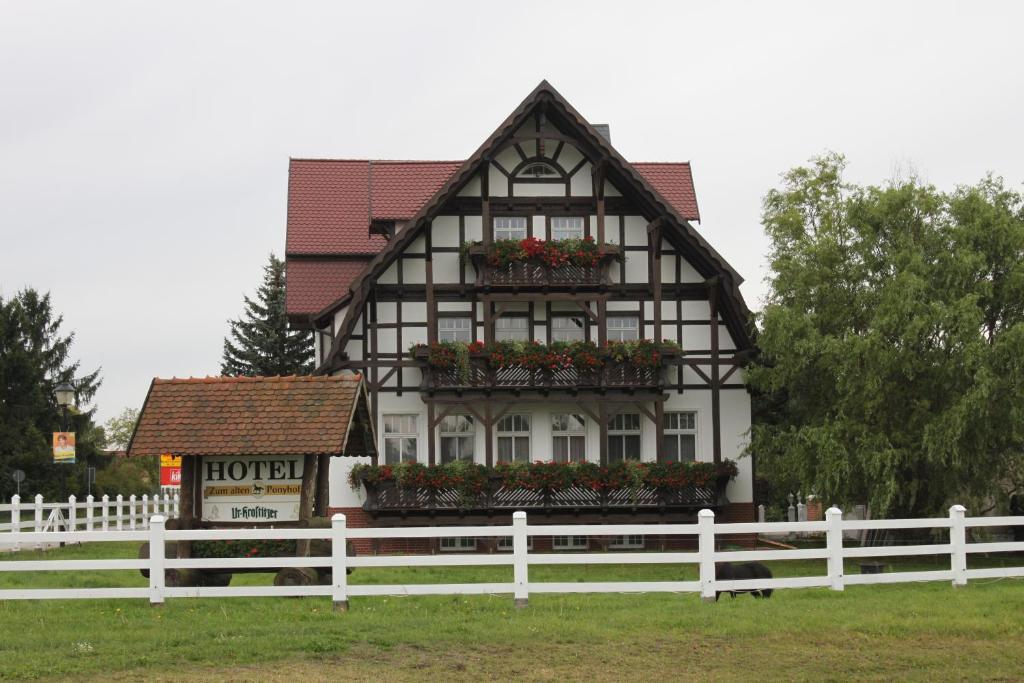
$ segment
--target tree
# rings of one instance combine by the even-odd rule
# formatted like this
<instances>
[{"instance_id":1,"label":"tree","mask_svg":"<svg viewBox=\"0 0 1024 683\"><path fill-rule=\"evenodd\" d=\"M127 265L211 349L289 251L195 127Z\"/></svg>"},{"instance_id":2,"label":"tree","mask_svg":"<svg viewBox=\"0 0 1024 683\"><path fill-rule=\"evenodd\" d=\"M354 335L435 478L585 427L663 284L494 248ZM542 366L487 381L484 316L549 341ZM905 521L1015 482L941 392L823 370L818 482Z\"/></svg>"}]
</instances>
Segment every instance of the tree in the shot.
<instances>
[{"instance_id":1,"label":"tree","mask_svg":"<svg viewBox=\"0 0 1024 683\"><path fill-rule=\"evenodd\" d=\"M98 495L107 494L113 496L120 494L124 496L148 494L156 492L160 486L159 458L155 456L139 456L128 458L122 455L111 454L101 459L101 468L97 473L95 489ZM121 450L126 449L133 433L140 413L139 409L128 407L104 423L105 442L108 449Z\"/></svg>"},{"instance_id":2,"label":"tree","mask_svg":"<svg viewBox=\"0 0 1024 683\"><path fill-rule=\"evenodd\" d=\"M107 448L121 450L126 449L136 426L140 411L136 408L127 407L123 409L121 413L107 420L104 424L104 430Z\"/></svg>"},{"instance_id":3,"label":"tree","mask_svg":"<svg viewBox=\"0 0 1024 683\"><path fill-rule=\"evenodd\" d=\"M0 296L0 499L6 499L16 491L10 474L17 468L26 472L26 481L21 488L50 497L84 492L84 469L87 461L96 458L102 445L102 433L92 422L93 411L70 408L67 415L56 405L53 388L64 381L75 385L78 406L89 404L100 384L99 370L80 375L80 362L70 360L70 351L74 338L73 332L63 337L60 331L62 317L53 313L49 294L41 295L33 289L26 289L6 301ZM55 431L75 431L78 435L76 446L78 457L75 465L53 464L50 435Z\"/></svg>"},{"instance_id":4,"label":"tree","mask_svg":"<svg viewBox=\"0 0 1024 683\"><path fill-rule=\"evenodd\" d=\"M285 263L270 253L269 262L264 268L264 279L257 292L257 301L244 297L244 311L241 318L229 321L230 335L225 338L221 371L224 375L262 376L308 374L313 371L313 354L312 339L308 332L288 329L285 301Z\"/></svg>"},{"instance_id":5,"label":"tree","mask_svg":"<svg viewBox=\"0 0 1024 683\"><path fill-rule=\"evenodd\" d=\"M764 200L763 222L771 243L770 293L759 319L761 362L750 370L750 382L762 394L759 405L771 407L752 431L751 451L757 454L760 471L780 490L813 490L835 503L869 502L876 515L919 516L939 514L949 503L969 500L999 503L1021 485L1024 445L1024 263L1024 199L996 177L944 194L912 177L879 186L860 187L843 181L844 159L831 153L783 175L782 188L770 191Z\"/></svg>"}]
</instances>

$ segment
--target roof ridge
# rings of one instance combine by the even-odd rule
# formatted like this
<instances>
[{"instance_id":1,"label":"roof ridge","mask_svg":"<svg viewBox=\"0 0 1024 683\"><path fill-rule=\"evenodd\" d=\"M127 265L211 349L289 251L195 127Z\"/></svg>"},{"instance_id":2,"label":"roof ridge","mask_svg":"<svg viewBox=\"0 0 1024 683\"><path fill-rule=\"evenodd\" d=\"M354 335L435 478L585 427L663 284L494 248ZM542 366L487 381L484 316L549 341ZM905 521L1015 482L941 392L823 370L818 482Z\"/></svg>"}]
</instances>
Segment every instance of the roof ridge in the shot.
<instances>
[{"instance_id":1,"label":"roof ridge","mask_svg":"<svg viewBox=\"0 0 1024 683\"><path fill-rule=\"evenodd\" d=\"M635 166L638 165L684 165L688 166L692 163L689 160L685 161L633 161L628 163Z\"/></svg>"},{"instance_id":2,"label":"roof ridge","mask_svg":"<svg viewBox=\"0 0 1024 683\"><path fill-rule=\"evenodd\" d=\"M329 158L307 157L290 157L291 161L331 162L346 163L367 163L398 164L462 164L465 160L435 159L386 159L376 158L372 159L366 158Z\"/></svg>"},{"instance_id":3,"label":"roof ridge","mask_svg":"<svg viewBox=\"0 0 1024 683\"><path fill-rule=\"evenodd\" d=\"M293 375L257 376L221 376L156 378L152 379L154 384L227 384L294 381L303 382L344 381L359 381L362 377L361 372L350 375Z\"/></svg>"}]
</instances>

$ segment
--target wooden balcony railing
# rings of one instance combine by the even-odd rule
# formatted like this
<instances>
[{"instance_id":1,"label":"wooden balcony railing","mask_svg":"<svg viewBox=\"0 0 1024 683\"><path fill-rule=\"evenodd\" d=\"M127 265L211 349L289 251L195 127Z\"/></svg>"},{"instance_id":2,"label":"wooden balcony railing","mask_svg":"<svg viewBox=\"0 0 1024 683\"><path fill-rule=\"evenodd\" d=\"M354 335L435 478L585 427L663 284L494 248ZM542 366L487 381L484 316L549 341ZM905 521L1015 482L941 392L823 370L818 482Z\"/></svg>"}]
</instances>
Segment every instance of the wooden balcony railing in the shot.
<instances>
[{"instance_id":1,"label":"wooden balcony railing","mask_svg":"<svg viewBox=\"0 0 1024 683\"><path fill-rule=\"evenodd\" d=\"M538 261L530 261L516 262L500 266L491 265L487 260L486 249L483 245L475 245L469 248L469 255L477 274L476 287L502 287L561 289L584 288L598 288L608 283L608 265L619 256L620 252L618 245L603 245L598 265L593 266L579 266L569 264L557 267L550 267Z\"/></svg>"},{"instance_id":2,"label":"wooden balcony railing","mask_svg":"<svg viewBox=\"0 0 1024 683\"><path fill-rule=\"evenodd\" d=\"M429 353L427 347L416 350L415 359L420 362L423 378L420 391L489 389L585 390L630 389L656 389L665 383L664 367L639 366L630 362L608 364L598 368L532 369L516 365L502 368L491 367L487 353L470 354L468 367L437 368L430 365L427 360ZM665 361L671 359L666 352Z\"/></svg>"},{"instance_id":3,"label":"wooden balcony railing","mask_svg":"<svg viewBox=\"0 0 1024 683\"><path fill-rule=\"evenodd\" d=\"M723 476L706 486L694 485L676 489L662 489L646 486L633 489L628 488L603 490L579 487L553 492L500 486L498 477L492 478L492 486L479 495L468 497L456 489L439 489L402 486L393 481L383 482L363 481L367 496L363 509L371 513L393 513L398 514L452 512L463 514L513 511L517 510L557 512L650 511L694 511L722 504L729 477Z\"/></svg>"}]
</instances>

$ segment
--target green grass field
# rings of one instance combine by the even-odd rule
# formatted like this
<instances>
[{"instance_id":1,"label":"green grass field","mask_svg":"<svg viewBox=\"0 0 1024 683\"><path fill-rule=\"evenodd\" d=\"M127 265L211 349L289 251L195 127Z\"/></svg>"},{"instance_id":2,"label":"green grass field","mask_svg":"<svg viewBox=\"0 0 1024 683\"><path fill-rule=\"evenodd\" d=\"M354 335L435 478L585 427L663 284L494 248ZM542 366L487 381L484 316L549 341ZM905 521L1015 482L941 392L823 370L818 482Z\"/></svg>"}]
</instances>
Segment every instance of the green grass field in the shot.
<instances>
[{"instance_id":1,"label":"green grass field","mask_svg":"<svg viewBox=\"0 0 1024 683\"><path fill-rule=\"evenodd\" d=\"M0 601L0 679L211 680L414 680L443 677L450 680L844 680L901 680L1024 679L1024 580L992 580L954 589L946 582L850 587L842 593L821 589L781 590L769 601L743 596L706 605L694 594L534 595L527 609L513 609L511 596L353 598L348 614L333 613L328 598L178 599L156 609L143 600ZM354 583L413 583L511 580L511 567L358 570L349 579ZM530 580L695 579L694 566L532 567ZM0 572L0 588L146 585L137 572ZM136 544L93 544L49 551L0 556L0 560L136 557ZM775 576L823 574L824 562L771 562ZM946 568L946 557L932 562L895 563L893 570ZM232 585L270 582L272 574L236 576ZM971 564L1021 564L1022 558L1002 557Z\"/></svg>"}]
</instances>

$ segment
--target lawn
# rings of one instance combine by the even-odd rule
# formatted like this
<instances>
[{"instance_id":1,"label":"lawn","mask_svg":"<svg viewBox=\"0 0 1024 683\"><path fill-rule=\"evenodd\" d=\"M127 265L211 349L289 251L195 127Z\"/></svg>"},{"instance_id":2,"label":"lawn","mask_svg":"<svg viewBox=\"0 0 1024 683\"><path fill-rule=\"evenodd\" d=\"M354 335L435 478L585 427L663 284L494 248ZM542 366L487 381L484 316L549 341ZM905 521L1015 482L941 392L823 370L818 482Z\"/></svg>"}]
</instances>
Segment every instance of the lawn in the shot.
<instances>
[{"instance_id":1,"label":"lawn","mask_svg":"<svg viewBox=\"0 0 1024 683\"><path fill-rule=\"evenodd\" d=\"M947 582L849 587L842 594L824 589L781 590L766 602L743 596L706 605L694 594L534 595L527 609L513 609L511 596L353 598L348 614L333 613L328 598L178 599L156 610L141 600L0 602L0 679L213 680L413 680L443 677L450 680L621 680L626 679L719 680L1024 679L1024 580L992 580L954 589ZM413 583L511 580L511 568L358 569L349 579L354 583ZM695 566L531 567L531 580L695 579ZM0 588L145 585L137 572L42 572L30 574L0 573ZM135 557L135 544L92 544L43 552L0 556L0 560ZM777 576L821 574L825 562L771 563ZM938 558L933 562L896 563L895 569L939 569L949 560ZM234 583L267 583L272 575L236 576ZM978 562L1020 564L1024 559L1002 557Z\"/></svg>"}]
</instances>

